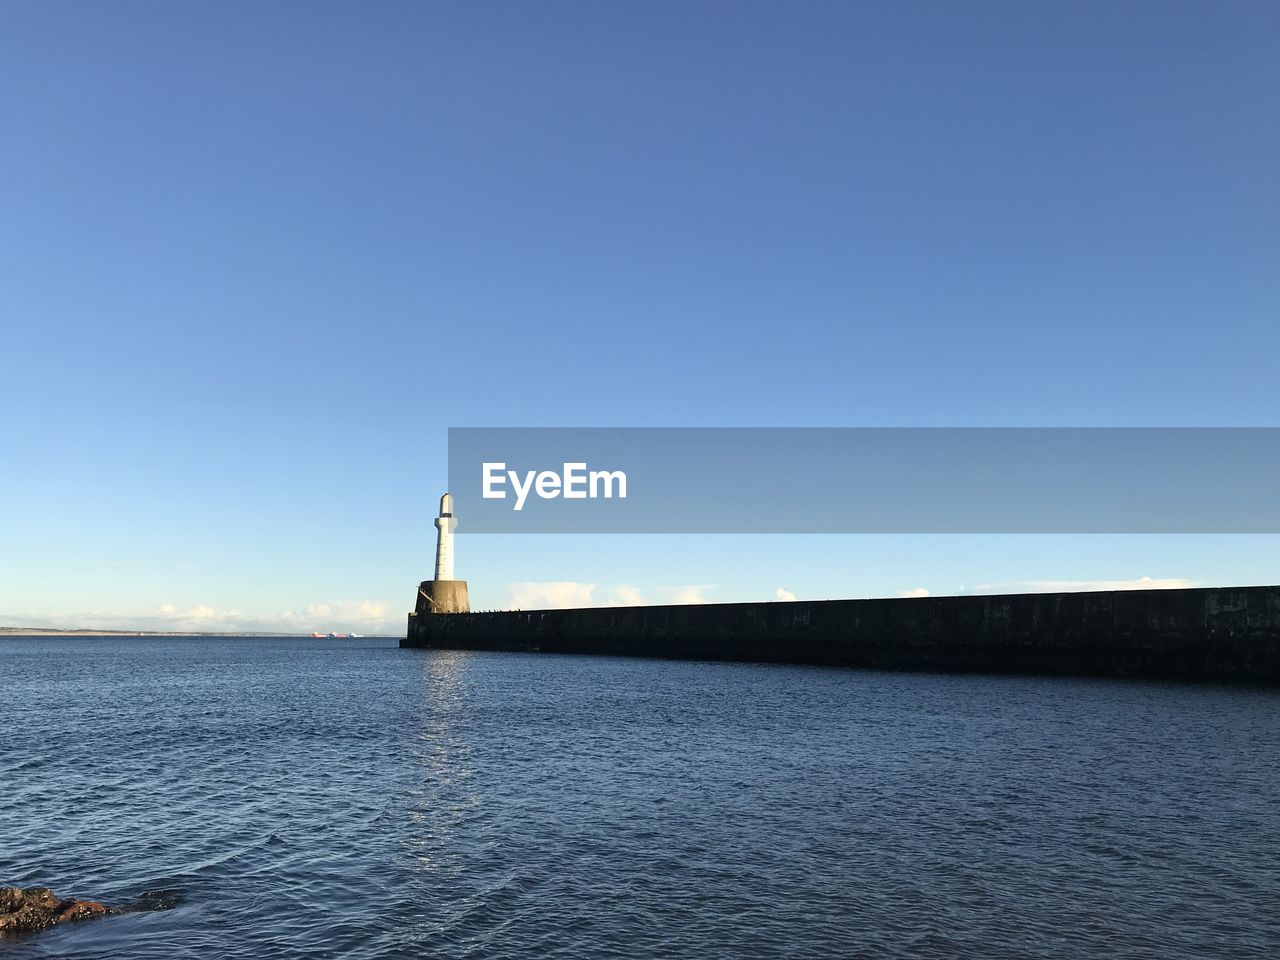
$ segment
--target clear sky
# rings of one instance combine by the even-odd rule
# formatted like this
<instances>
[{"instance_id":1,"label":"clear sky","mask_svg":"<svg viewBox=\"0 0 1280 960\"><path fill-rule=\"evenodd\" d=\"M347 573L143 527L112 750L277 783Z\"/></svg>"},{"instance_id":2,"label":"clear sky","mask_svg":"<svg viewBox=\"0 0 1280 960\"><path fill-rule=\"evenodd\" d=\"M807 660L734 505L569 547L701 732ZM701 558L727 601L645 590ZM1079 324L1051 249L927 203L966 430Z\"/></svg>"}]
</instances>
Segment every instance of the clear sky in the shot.
<instances>
[{"instance_id":1,"label":"clear sky","mask_svg":"<svg viewBox=\"0 0 1280 960\"><path fill-rule=\"evenodd\" d=\"M446 477L448 425L1280 425L1280 6L1260 2L178 3L8 1L0 5L0 451L0 623L397 632L432 562L434 505ZM1276 583L1280 541L1270 537L519 537L467 537L462 517L457 563L478 607L576 601L860 596L1110 582Z\"/></svg>"}]
</instances>

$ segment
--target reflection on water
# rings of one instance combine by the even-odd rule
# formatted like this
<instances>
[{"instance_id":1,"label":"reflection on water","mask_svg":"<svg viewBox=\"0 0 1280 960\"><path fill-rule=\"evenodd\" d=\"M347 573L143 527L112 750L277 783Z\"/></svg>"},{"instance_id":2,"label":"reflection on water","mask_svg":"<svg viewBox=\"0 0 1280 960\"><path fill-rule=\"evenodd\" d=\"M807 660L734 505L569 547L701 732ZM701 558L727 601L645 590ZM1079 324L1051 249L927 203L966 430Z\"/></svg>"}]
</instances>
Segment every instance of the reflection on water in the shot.
<instances>
[{"instance_id":1,"label":"reflection on water","mask_svg":"<svg viewBox=\"0 0 1280 960\"><path fill-rule=\"evenodd\" d=\"M0 772L9 802L0 841L0 883L47 884L59 892L124 904L161 890L171 908L69 926L0 947L11 957L453 957L874 956L897 957L1273 957L1280 954L1280 816L1277 812L1280 698L1275 692L1094 681L881 674L787 667L399 650L386 641L0 638L0 729L7 731Z\"/></svg>"},{"instance_id":2,"label":"reflection on water","mask_svg":"<svg viewBox=\"0 0 1280 960\"><path fill-rule=\"evenodd\" d=\"M409 826L403 839L411 862L432 875L430 883L447 885L456 882L466 868L466 851L459 845L461 823L483 800L474 787L465 707L467 663L476 655L463 651L442 651L433 656L420 658L412 667L422 674L421 699L414 725L420 730L412 746L418 782L407 791L406 803Z\"/></svg>"}]
</instances>

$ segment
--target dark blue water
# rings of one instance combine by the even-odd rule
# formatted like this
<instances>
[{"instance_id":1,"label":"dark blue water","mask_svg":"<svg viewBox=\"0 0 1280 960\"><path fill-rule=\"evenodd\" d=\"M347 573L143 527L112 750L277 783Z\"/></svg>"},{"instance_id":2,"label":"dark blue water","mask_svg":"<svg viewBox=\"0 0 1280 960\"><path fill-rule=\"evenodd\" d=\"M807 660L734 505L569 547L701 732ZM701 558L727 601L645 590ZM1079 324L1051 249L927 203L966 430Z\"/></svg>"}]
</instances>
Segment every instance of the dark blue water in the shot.
<instances>
[{"instance_id":1,"label":"dark blue water","mask_svg":"<svg viewBox=\"0 0 1280 960\"><path fill-rule=\"evenodd\" d=\"M0 941L0 955L18 957L857 957L1280 957L1280 693L1123 682L910 675L769 666L397 650L393 641L3 638L0 649L0 884L50 885L58 892L123 904L150 893L175 906L60 927L21 941Z\"/></svg>"}]
</instances>

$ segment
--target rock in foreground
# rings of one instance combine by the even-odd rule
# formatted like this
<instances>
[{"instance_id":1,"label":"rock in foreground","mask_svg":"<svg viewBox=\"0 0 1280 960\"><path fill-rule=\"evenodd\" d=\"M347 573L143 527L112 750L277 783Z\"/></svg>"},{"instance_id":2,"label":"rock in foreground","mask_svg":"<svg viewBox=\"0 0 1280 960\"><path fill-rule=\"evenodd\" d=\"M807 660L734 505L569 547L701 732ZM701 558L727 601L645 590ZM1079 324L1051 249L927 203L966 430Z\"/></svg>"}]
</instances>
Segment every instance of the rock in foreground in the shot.
<instances>
[{"instance_id":1,"label":"rock in foreground","mask_svg":"<svg viewBox=\"0 0 1280 960\"><path fill-rule=\"evenodd\" d=\"M0 891L0 933L18 933L33 932L63 922L100 917L112 911L100 903L74 899L59 899L49 888L35 887L24 889L13 887L2 887Z\"/></svg>"}]
</instances>

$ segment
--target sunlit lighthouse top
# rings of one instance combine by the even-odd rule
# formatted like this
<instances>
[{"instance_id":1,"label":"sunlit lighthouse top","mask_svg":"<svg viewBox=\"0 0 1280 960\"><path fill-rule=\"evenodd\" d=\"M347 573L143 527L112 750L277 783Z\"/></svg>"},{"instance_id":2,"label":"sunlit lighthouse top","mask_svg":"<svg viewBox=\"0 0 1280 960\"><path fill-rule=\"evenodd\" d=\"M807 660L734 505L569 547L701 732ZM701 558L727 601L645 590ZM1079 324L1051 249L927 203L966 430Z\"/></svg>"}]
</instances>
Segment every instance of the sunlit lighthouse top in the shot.
<instances>
[{"instance_id":1,"label":"sunlit lighthouse top","mask_svg":"<svg viewBox=\"0 0 1280 960\"><path fill-rule=\"evenodd\" d=\"M453 503L451 495L447 492L441 497L439 515L434 522L437 532L437 542L434 581L454 581L453 540L452 534L457 524L453 514Z\"/></svg>"}]
</instances>

